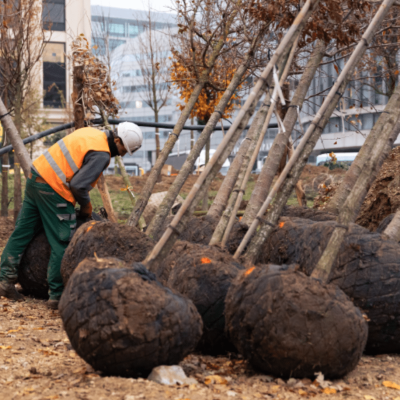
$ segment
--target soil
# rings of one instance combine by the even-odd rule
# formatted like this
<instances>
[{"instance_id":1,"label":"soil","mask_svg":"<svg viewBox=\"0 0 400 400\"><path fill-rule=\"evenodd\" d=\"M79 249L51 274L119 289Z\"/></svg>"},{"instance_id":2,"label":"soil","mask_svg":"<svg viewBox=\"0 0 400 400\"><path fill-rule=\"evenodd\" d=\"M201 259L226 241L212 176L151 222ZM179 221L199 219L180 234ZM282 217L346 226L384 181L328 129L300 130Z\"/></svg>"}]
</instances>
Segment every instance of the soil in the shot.
<instances>
[{"instance_id":1,"label":"soil","mask_svg":"<svg viewBox=\"0 0 400 400\"><path fill-rule=\"evenodd\" d=\"M60 300L59 309L67 335L78 354L94 368L108 375L131 377L147 377L154 368L160 365L171 365L179 363L186 356L194 350L201 337L203 324L201 318L192 301L160 284L156 279L155 275L151 273L140 263L128 264L116 258L97 258L87 258L81 262L70 278Z\"/></svg>"},{"instance_id":2,"label":"soil","mask_svg":"<svg viewBox=\"0 0 400 400\"><path fill-rule=\"evenodd\" d=\"M380 234L372 233L366 229L356 224L351 224L340 249L339 254L333 265L330 282L339 286L369 318L369 332L367 346L367 351L374 354L390 352L400 352L400 319L399 298L400 274L400 245L394 241L383 238ZM279 227L275 228L265 246L260 261L263 265L269 262L276 264L298 264L303 272L310 275L325 249L333 231L338 224L334 221L315 222L310 220L296 218L292 219L282 218Z\"/></svg>"},{"instance_id":3,"label":"soil","mask_svg":"<svg viewBox=\"0 0 400 400\"><path fill-rule=\"evenodd\" d=\"M392 213L394 213L400 208L400 147L396 147L389 155L382 166L376 179L372 185L362 206L356 222L361 225L372 231L376 230L380 222Z\"/></svg>"},{"instance_id":4,"label":"soil","mask_svg":"<svg viewBox=\"0 0 400 400\"><path fill-rule=\"evenodd\" d=\"M283 266L269 265L250 268L240 274L230 287L226 300L226 312L227 330L231 339L240 353L256 367L265 372L287 378L314 378L316 373L321 372L327 377L332 378L342 377L354 369L358 363L366 344L368 331L368 326L360 311L337 285L324 285L296 270L295 266Z\"/></svg>"},{"instance_id":5,"label":"soil","mask_svg":"<svg viewBox=\"0 0 400 400\"><path fill-rule=\"evenodd\" d=\"M61 265L61 274L65 285L78 264L87 257L92 257L96 254L99 257L116 257L128 263L143 261L154 245L154 242L147 236L136 228L125 225L114 224L110 222L100 222L92 221L84 224L77 230L66 250Z\"/></svg>"},{"instance_id":6,"label":"soil","mask_svg":"<svg viewBox=\"0 0 400 400\"><path fill-rule=\"evenodd\" d=\"M226 251L213 247L178 241L164 262L162 270L164 276L168 275L166 285L192 300L201 316L203 321L203 336L197 348L204 354L223 354L228 351L234 351L234 347L227 338L225 334L225 297L230 286L238 274L244 267L240 264Z\"/></svg>"},{"instance_id":7,"label":"soil","mask_svg":"<svg viewBox=\"0 0 400 400\"><path fill-rule=\"evenodd\" d=\"M329 382L320 379L317 383L307 379L299 380L284 380L254 370L247 361L234 355L221 357L216 357L193 354L186 357L180 364L188 375L196 379L199 383L191 386L165 386L140 378L107 377L99 374L74 352L64 329L58 311L48 310L45 301L27 297L25 302L17 303L0 297L0 367L2 371L0 379L0 399L15 400L153 400L167 399L213 400L304 399L308 398L323 399L333 399L392 400L399 397L400 372L400 355L363 356L356 369L342 379ZM8 238L4 231L8 225L8 235L12 230L12 220L0 219L0 243L4 246Z\"/></svg>"}]
</instances>

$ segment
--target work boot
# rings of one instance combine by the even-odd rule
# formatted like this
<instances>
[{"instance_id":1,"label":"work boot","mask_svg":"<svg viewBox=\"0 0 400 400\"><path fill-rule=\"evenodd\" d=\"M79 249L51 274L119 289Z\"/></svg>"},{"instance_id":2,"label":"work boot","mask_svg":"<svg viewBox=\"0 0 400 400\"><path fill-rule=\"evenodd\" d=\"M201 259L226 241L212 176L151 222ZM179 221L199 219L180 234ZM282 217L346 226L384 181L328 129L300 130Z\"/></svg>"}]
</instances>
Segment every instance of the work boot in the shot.
<instances>
[{"instance_id":1,"label":"work boot","mask_svg":"<svg viewBox=\"0 0 400 400\"><path fill-rule=\"evenodd\" d=\"M12 300L18 301L22 301L24 300L24 296L17 291L14 284L8 282L2 281L0 281L0 296L2 296Z\"/></svg>"},{"instance_id":2,"label":"work boot","mask_svg":"<svg viewBox=\"0 0 400 400\"><path fill-rule=\"evenodd\" d=\"M49 299L47 302L47 304L48 308L54 310L58 310L59 300L60 299Z\"/></svg>"}]
</instances>

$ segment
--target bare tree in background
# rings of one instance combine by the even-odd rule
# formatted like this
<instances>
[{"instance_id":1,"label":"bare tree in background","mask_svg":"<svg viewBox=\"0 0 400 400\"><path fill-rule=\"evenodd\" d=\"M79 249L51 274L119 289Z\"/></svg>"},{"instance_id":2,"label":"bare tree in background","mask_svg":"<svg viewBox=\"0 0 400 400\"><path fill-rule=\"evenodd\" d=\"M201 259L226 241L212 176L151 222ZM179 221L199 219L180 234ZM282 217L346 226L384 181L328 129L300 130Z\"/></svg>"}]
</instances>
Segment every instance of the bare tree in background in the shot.
<instances>
[{"instance_id":1,"label":"bare tree in background","mask_svg":"<svg viewBox=\"0 0 400 400\"><path fill-rule=\"evenodd\" d=\"M42 2L35 0L26 0L12 1L0 0L0 10L2 21L0 28L0 95L8 109L13 109L14 122L18 132L22 137L26 135L32 122L32 115L41 103L41 97L37 90L40 85L40 67L45 46L51 35L44 30L42 20ZM21 174L18 160L15 155L14 160L14 219L16 219L21 206ZM7 191L3 189L2 196L2 215L7 216L8 199ZM3 188L7 183L7 172L3 167ZM3 157L3 164L8 163L7 157Z\"/></svg>"},{"instance_id":2,"label":"bare tree in background","mask_svg":"<svg viewBox=\"0 0 400 400\"><path fill-rule=\"evenodd\" d=\"M140 21L136 17L138 26L142 28L143 33L140 34L132 44L131 49L135 57L141 73L135 82L140 82L144 89L138 93L143 102L151 108L154 114L155 122L159 123L159 114L162 108L167 105L167 102L171 95L171 87L168 83L169 79L169 67L170 63L168 55L170 31L167 24L162 30L157 30L157 25L153 18L153 14L149 3L145 21ZM157 126L155 133L156 147L156 156L158 159L160 152L160 142L159 129Z\"/></svg>"}]
</instances>

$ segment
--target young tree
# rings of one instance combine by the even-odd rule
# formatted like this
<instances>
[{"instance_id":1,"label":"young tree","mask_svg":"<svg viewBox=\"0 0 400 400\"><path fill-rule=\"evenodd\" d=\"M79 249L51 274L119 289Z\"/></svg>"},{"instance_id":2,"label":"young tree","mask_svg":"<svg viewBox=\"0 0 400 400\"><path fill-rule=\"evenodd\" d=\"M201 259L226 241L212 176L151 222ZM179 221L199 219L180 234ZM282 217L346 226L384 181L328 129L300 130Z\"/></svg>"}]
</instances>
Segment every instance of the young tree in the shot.
<instances>
[{"instance_id":1,"label":"young tree","mask_svg":"<svg viewBox=\"0 0 400 400\"><path fill-rule=\"evenodd\" d=\"M133 53L140 70L140 76L134 80L146 89L138 93L145 104L149 106L154 114L155 123L159 123L159 114L161 110L167 103L171 96L171 87L169 83L169 68L170 62L166 51L169 47L170 33L170 28L165 27L161 30L157 29L157 22L155 21L149 3L149 8L146 12L146 20L143 21L136 17L138 26L142 32L130 45L131 52ZM156 157L158 158L160 154L160 142L159 129L157 126L155 132L156 150Z\"/></svg>"},{"instance_id":2,"label":"young tree","mask_svg":"<svg viewBox=\"0 0 400 400\"><path fill-rule=\"evenodd\" d=\"M40 102L40 96L32 96L32 91L40 85L40 67L42 56L46 42L49 38L49 33L44 31L41 16L42 11L41 2L34 0L19 0L18 2L10 1L1 1L0 6L3 21L0 27L0 94L8 109L13 109L15 127L22 138L28 117L33 106L31 102ZM16 220L22 203L21 191L20 160L15 152L14 159L14 220ZM7 175L3 169L3 183Z\"/></svg>"}]
</instances>

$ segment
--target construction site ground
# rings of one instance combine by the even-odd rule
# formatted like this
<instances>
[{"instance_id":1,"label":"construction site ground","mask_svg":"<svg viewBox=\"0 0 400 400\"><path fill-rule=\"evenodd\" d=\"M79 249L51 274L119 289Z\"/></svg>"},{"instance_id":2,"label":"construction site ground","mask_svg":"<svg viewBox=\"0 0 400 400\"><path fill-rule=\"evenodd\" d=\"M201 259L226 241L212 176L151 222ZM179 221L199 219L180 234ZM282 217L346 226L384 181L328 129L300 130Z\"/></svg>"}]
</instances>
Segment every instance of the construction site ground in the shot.
<instances>
[{"instance_id":1,"label":"construction site ground","mask_svg":"<svg viewBox=\"0 0 400 400\"><path fill-rule=\"evenodd\" d=\"M100 372L94 370L80 358L72 348L63 327L58 311L49 310L44 301L27 297L26 301L18 303L0 297L0 399L30 399L40 400L63 399L101 400L184 399L188 400L251 399L300 399L305 398L330 399L400 400L400 355L393 354L372 356L364 355L356 369L344 378L329 382L320 377L315 380L283 379L254 370L245 360L234 354L216 357L193 353L180 363L188 376L197 380L197 384L182 386L166 386L143 379L102 376ZM330 171L324 167L312 167L304 172L302 179L310 204L320 185L341 177L345 171ZM122 222L126 217L131 207L125 191L120 190L123 186L122 177L106 177L113 201ZM8 218L0 217L0 254L13 230L12 208ZM154 192L166 191L175 177L163 177L161 182L157 184ZM208 194L211 202L222 181L221 175L213 183ZM140 192L145 182L145 177L140 178L134 177L131 182L136 192ZM191 175L180 194L186 195L197 178ZM247 200L258 176L253 176L246 193ZM96 202L96 192L92 192L92 200Z\"/></svg>"},{"instance_id":2,"label":"construction site ground","mask_svg":"<svg viewBox=\"0 0 400 400\"><path fill-rule=\"evenodd\" d=\"M234 355L219 357L204 356L199 354L191 354L180 364L188 375L199 382L188 386L166 386L143 379L112 377L103 376L95 371L78 356L72 348L63 327L58 311L49 310L44 301L31 298L19 303L0 298L0 399L17 400L21 399L42 400L62 399L105 400L188 399L192 400L253 399L291 399L314 398L382 400L400 399L400 355L364 356L356 369L343 379L331 382L320 379L313 382L308 379L299 380L295 379L285 380L253 370L246 361ZM7 222L2 218L2 226Z\"/></svg>"}]
</instances>

